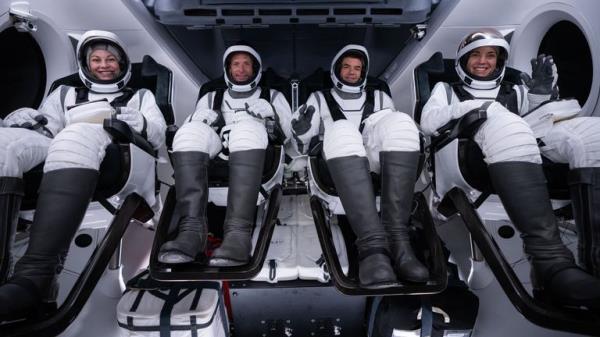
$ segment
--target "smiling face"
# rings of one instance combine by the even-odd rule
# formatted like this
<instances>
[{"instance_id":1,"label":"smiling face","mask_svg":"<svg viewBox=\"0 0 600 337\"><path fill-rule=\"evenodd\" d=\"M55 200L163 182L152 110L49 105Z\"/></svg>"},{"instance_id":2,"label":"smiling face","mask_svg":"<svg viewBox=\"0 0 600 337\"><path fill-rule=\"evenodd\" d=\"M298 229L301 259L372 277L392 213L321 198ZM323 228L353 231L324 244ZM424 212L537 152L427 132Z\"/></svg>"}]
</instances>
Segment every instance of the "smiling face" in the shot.
<instances>
[{"instance_id":1,"label":"smiling face","mask_svg":"<svg viewBox=\"0 0 600 337\"><path fill-rule=\"evenodd\" d=\"M340 74L341 79L347 83L354 84L358 82L361 78L363 66L362 59L350 56L346 56L348 57L344 57L341 63Z\"/></svg>"},{"instance_id":2,"label":"smiling face","mask_svg":"<svg viewBox=\"0 0 600 337\"><path fill-rule=\"evenodd\" d=\"M470 54L467 63L467 71L471 74L480 77L485 77L490 75L496 69L498 57L498 50L496 47L485 46L474 49Z\"/></svg>"},{"instance_id":3,"label":"smiling face","mask_svg":"<svg viewBox=\"0 0 600 337\"><path fill-rule=\"evenodd\" d=\"M110 80L114 79L119 75L121 71L120 66L117 59L113 54L106 50L98 49L93 51L90 55L88 65L89 63L89 69L92 75L100 80Z\"/></svg>"},{"instance_id":4,"label":"smiling face","mask_svg":"<svg viewBox=\"0 0 600 337\"><path fill-rule=\"evenodd\" d=\"M230 76L233 81L239 83L243 83L251 79L254 74L252 58L248 54L244 52L240 52L233 55L230 62L229 69Z\"/></svg>"}]
</instances>

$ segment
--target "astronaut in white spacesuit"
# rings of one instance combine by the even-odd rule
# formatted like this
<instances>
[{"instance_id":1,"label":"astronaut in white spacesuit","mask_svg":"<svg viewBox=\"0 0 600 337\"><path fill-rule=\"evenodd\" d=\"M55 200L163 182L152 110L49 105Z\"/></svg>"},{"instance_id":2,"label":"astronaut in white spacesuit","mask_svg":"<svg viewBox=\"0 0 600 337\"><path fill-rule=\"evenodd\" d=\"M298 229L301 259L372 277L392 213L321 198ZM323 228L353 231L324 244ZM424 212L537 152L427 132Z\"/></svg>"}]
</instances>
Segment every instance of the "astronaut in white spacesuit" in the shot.
<instances>
[{"instance_id":1,"label":"astronaut in white spacesuit","mask_svg":"<svg viewBox=\"0 0 600 337\"><path fill-rule=\"evenodd\" d=\"M518 115L525 115L537 107L552 111L548 107L540 106L542 102L549 100L553 92L557 74L551 57L542 55L532 61L533 68L532 79L527 75L522 76L527 86L516 85L503 81L509 49L508 43L500 33L493 29L483 29L468 35L459 45L455 66L461 82L455 84L437 83L422 112L421 125L424 132L429 135L445 124L490 101L494 101L487 109L487 119L473 137L485 156L492 183L508 214L523 238L525 251L532 265L532 279L536 292L551 296L555 301L567 305L599 306L600 300L600 280L591 276L576 266L573 256L560 239L557 223L550 202L544 174L541 167L542 159L540 153L557 162L569 163L573 174L583 167L596 166L600 163L600 153L594 149L600 145L598 133L600 118L576 118L554 123L540 135L538 124L528 125L527 120ZM540 149L536 140L536 135L543 142ZM576 196L573 201L576 206L580 202Z\"/></svg>"},{"instance_id":2,"label":"astronaut in white spacesuit","mask_svg":"<svg viewBox=\"0 0 600 337\"><path fill-rule=\"evenodd\" d=\"M209 162L224 149L224 143L228 146L229 184L222 245L214 251L209 264L213 266L233 266L246 264L249 260L251 249L251 234L254 222L257 200L262 178L265 154L269 139L266 125L275 123L283 133L284 142L290 138L291 109L283 94L275 90L259 86L262 65L260 55L248 45L233 45L226 50L223 57L224 77L228 90L207 92L197 103L195 111L189 116L174 137L172 158L173 162L178 213L181 217L178 226L178 234L174 240L166 242L161 248L158 259L165 263L186 263L194 260L207 247L207 222L208 178L207 169Z\"/></svg>"},{"instance_id":3,"label":"astronaut in white spacesuit","mask_svg":"<svg viewBox=\"0 0 600 337\"><path fill-rule=\"evenodd\" d=\"M369 64L368 51L361 45L347 45L339 51L333 60L330 70L334 88L311 94L306 103L294 113L292 124L295 145L300 153L306 153L311 140L319 135L320 130L324 130L323 154L350 224L357 237L356 245L359 253L359 281L361 286L369 288L387 286L397 281L394 269L401 280L417 282L427 281L429 274L427 268L416 258L410 245L407 225L409 220L420 151L419 133L411 117L395 110L391 98L381 90L365 89ZM381 173L381 222L377 212L370 171Z\"/></svg>"},{"instance_id":4,"label":"astronaut in white spacesuit","mask_svg":"<svg viewBox=\"0 0 600 337\"><path fill-rule=\"evenodd\" d=\"M13 234L23 188L22 174L44 161L44 171L26 253L15 265L14 273L7 283L0 287L0 320L20 317L51 309L55 304L57 293L56 277L61 270L70 244L82 220L95 189L106 148L111 142L111 137L103 128L102 121L113 116L128 123L132 129L146 137L155 149L164 143L166 124L151 92L144 89L135 92L126 86L131 76L131 64L123 44L115 34L104 31L88 31L82 35L77 47L77 56L80 77L85 86L80 88L61 86L52 92L38 109L20 109L8 115L4 121L5 127L0 128L0 173L2 185L3 218L10 220Z\"/></svg>"}]
</instances>

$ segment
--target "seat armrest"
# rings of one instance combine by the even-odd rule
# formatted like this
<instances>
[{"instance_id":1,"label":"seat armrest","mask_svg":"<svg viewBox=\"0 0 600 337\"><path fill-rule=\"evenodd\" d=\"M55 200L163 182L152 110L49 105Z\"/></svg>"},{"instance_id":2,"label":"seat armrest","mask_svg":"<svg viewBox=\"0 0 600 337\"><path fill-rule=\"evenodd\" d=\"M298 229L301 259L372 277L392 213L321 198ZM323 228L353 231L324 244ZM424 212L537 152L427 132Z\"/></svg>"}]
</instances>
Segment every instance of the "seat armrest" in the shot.
<instances>
[{"instance_id":1,"label":"seat armrest","mask_svg":"<svg viewBox=\"0 0 600 337\"><path fill-rule=\"evenodd\" d=\"M453 140L459 138L470 138L477 132L479 128L487 119L487 113L484 107L480 107L470 111L458 119L452 120L440 128L436 132L437 136L432 137L431 146L435 148L440 148L449 143Z\"/></svg>"},{"instance_id":2,"label":"seat armrest","mask_svg":"<svg viewBox=\"0 0 600 337\"><path fill-rule=\"evenodd\" d=\"M453 138L469 138L473 136L478 130L481 125L487 120L487 113L485 109L481 108L477 108L470 111L459 119L455 126L452 129L449 136Z\"/></svg>"},{"instance_id":3,"label":"seat armrest","mask_svg":"<svg viewBox=\"0 0 600 337\"><path fill-rule=\"evenodd\" d=\"M103 125L104 130L108 132L113 138L116 142L123 143L128 143L136 145L136 146L156 158L156 152L153 147L145 138L135 131L125 122L117 119L112 119L108 118L104 120Z\"/></svg>"}]
</instances>

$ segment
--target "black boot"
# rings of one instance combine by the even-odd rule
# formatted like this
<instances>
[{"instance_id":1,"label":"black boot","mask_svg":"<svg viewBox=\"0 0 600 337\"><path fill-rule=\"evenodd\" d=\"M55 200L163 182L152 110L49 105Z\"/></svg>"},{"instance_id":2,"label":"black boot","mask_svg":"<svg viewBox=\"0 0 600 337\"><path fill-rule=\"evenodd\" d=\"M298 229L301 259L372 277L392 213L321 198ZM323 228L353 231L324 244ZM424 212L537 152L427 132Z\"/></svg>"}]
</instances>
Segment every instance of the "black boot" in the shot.
<instances>
[{"instance_id":1,"label":"black boot","mask_svg":"<svg viewBox=\"0 0 600 337\"><path fill-rule=\"evenodd\" d=\"M174 171L177 206L180 217L176 239L163 244L159 252L158 261L165 263L185 263L194 261L197 255L204 252L206 248L208 235L206 209L208 200L208 176L207 169L209 162L209 154L201 152L174 152L172 156Z\"/></svg>"},{"instance_id":2,"label":"black boot","mask_svg":"<svg viewBox=\"0 0 600 337\"><path fill-rule=\"evenodd\" d=\"M16 230L21 202L24 192L23 179L14 177L0 177L0 284L3 284L8 276L12 262L12 248L14 243Z\"/></svg>"},{"instance_id":3,"label":"black boot","mask_svg":"<svg viewBox=\"0 0 600 337\"><path fill-rule=\"evenodd\" d=\"M369 164L366 157L349 156L327 160L327 165L350 224L357 238L356 243L359 257L359 279L361 287L370 288L375 288L393 285L397 281L389 257L389 245L387 233L380 223L376 207L371 177L369 173Z\"/></svg>"},{"instance_id":4,"label":"black boot","mask_svg":"<svg viewBox=\"0 0 600 337\"><path fill-rule=\"evenodd\" d=\"M391 242L392 258L398 279L415 282L426 282L429 278L429 271L415 256L409 240L408 225L411 213L415 180L417 175L419 152L406 152L395 151L391 152L380 152L381 176L381 221L390 236Z\"/></svg>"},{"instance_id":5,"label":"black boot","mask_svg":"<svg viewBox=\"0 0 600 337\"><path fill-rule=\"evenodd\" d=\"M224 226L224 237L221 246L215 250L209 263L212 266L225 267L243 265L249 262L252 247L251 240L252 229L255 221L256 205L259 191L261 184L264 161L266 151L261 149L231 152L229 156L229 186L226 212Z\"/></svg>"},{"instance_id":6,"label":"black boot","mask_svg":"<svg viewBox=\"0 0 600 337\"><path fill-rule=\"evenodd\" d=\"M547 298L554 302L562 305L579 307L583 306L596 309L600 308L600 280L589 275L576 265L572 254L562 242L547 190L545 177L540 165L526 162L502 162L489 165L489 171L493 185L501 200L511 220L520 232L524 243L524 250L532 266L531 276L535 295Z\"/></svg>"},{"instance_id":7,"label":"black boot","mask_svg":"<svg viewBox=\"0 0 600 337\"><path fill-rule=\"evenodd\" d=\"M600 278L600 168L580 168L569 171L569 181L574 218L576 222L578 235L578 249L579 265L593 275Z\"/></svg>"},{"instance_id":8,"label":"black boot","mask_svg":"<svg viewBox=\"0 0 600 337\"><path fill-rule=\"evenodd\" d=\"M21 318L42 313L45 310L56 306L56 298L58 291L56 277L61 271L71 242L85 214L88 205L93 195L98 177L98 171L89 169L72 168L52 171L44 174L39 191L39 196L29 239L29 244L25 254L17 263L12 278L0 288L0 321Z\"/></svg>"}]
</instances>

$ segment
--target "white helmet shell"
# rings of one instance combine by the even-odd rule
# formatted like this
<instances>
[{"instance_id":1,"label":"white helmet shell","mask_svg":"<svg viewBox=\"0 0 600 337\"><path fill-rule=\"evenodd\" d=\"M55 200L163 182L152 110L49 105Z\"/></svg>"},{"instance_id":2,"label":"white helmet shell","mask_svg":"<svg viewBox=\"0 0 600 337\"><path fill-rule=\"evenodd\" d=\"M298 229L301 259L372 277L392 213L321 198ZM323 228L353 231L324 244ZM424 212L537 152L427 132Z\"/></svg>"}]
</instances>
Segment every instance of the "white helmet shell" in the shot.
<instances>
[{"instance_id":1,"label":"white helmet shell","mask_svg":"<svg viewBox=\"0 0 600 337\"><path fill-rule=\"evenodd\" d=\"M84 33L81 37L77 45L77 59L79 70L79 75L84 85L94 92L103 93L113 93L118 91L125 87L131 77L131 63L123 43L114 33L106 31L92 30ZM113 53L116 52L121 55L116 55L119 61L121 72L117 77L111 80L101 80L92 75L89 70L88 61L88 49L97 43L105 43L110 46Z\"/></svg>"},{"instance_id":2,"label":"white helmet shell","mask_svg":"<svg viewBox=\"0 0 600 337\"><path fill-rule=\"evenodd\" d=\"M334 87L335 87L344 92L353 93L360 93L365 87L367 80L367 76L369 68L369 56L365 47L360 45L350 44L342 48L335 56L331 64L330 74ZM353 84L348 83L339 78L339 73L338 64L345 56L357 55L361 56L364 62L361 78L357 83Z\"/></svg>"},{"instance_id":3,"label":"white helmet shell","mask_svg":"<svg viewBox=\"0 0 600 337\"><path fill-rule=\"evenodd\" d=\"M247 92L252 90L258 86L262 75L262 62L259 54L252 47L245 45L233 45L226 49L223 58L224 79L228 87L235 92ZM253 59L253 68L254 74L251 79L243 83L237 83L229 77L228 67L229 59L231 55L240 52L248 53Z\"/></svg>"},{"instance_id":4,"label":"white helmet shell","mask_svg":"<svg viewBox=\"0 0 600 337\"><path fill-rule=\"evenodd\" d=\"M495 29L487 28L472 32L463 39L458 48L455 63L455 69L462 82L468 86L475 89L486 90L495 88L499 86L505 74L506 63L510 49L509 44L500 32ZM471 51L475 49L484 46L499 47L497 67L489 76L482 78L469 73L466 68L467 59Z\"/></svg>"}]
</instances>

